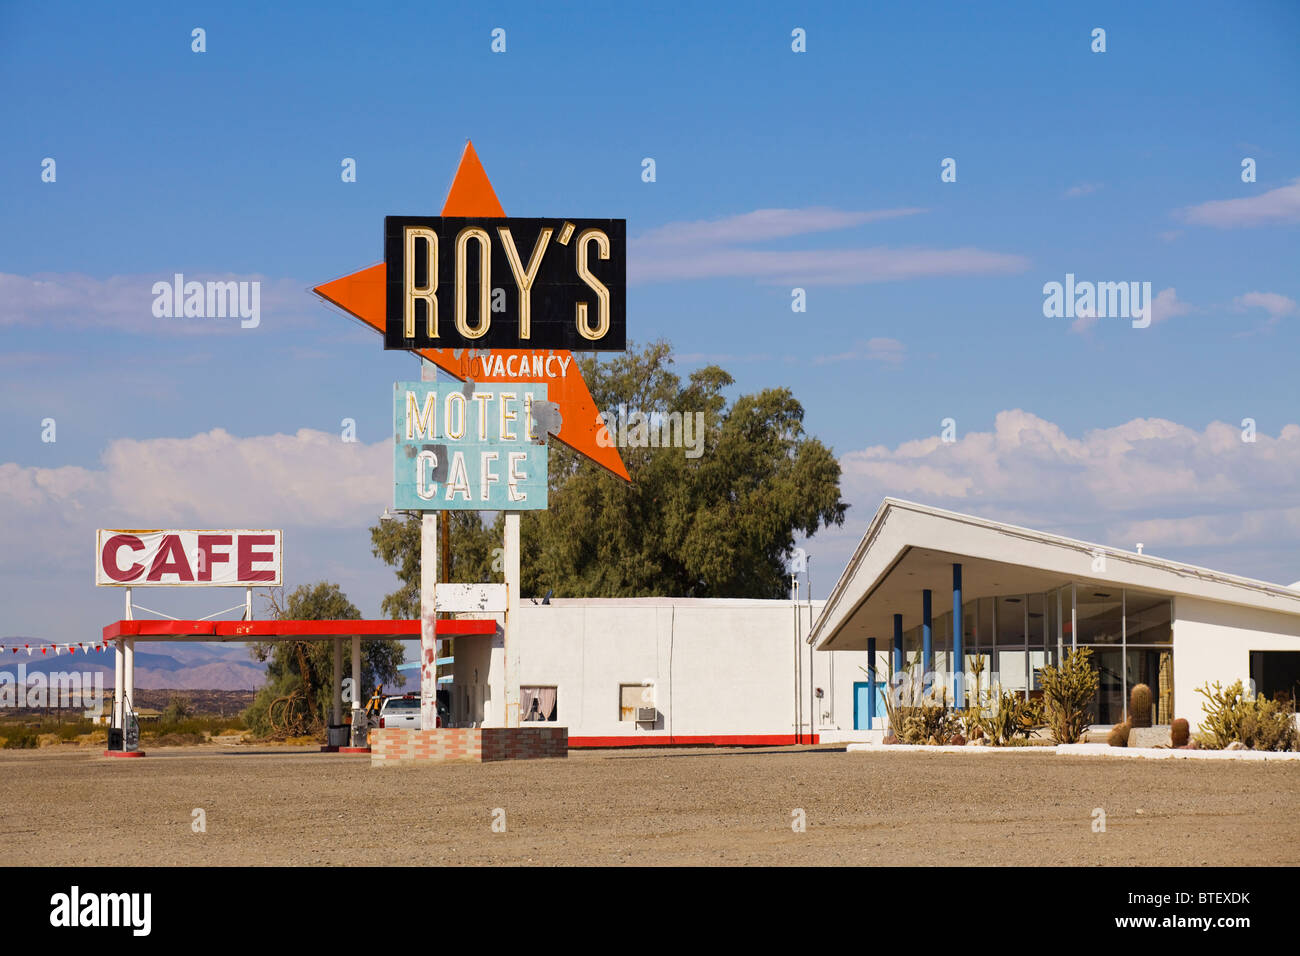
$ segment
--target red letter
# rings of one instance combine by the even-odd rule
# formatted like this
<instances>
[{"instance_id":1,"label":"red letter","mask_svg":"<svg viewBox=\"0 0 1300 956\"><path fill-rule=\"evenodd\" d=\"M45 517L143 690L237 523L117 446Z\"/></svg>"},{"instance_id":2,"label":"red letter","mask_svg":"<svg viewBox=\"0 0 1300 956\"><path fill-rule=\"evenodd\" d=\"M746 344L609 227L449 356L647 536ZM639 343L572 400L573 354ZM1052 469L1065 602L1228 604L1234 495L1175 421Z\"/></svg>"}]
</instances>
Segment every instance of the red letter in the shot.
<instances>
[{"instance_id":1,"label":"red letter","mask_svg":"<svg viewBox=\"0 0 1300 956\"><path fill-rule=\"evenodd\" d=\"M213 572L212 565L216 563L230 563L230 555L226 553L214 553L213 546L217 545L230 546L233 539L231 535L206 534L198 534L198 548L203 557L198 574L198 580L206 582L211 581Z\"/></svg>"},{"instance_id":2,"label":"red letter","mask_svg":"<svg viewBox=\"0 0 1300 956\"><path fill-rule=\"evenodd\" d=\"M179 535L170 534L164 536L161 546L155 557L147 578L148 581L160 581L163 574L175 573L179 582L192 582L194 578L180 540Z\"/></svg>"},{"instance_id":3,"label":"red letter","mask_svg":"<svg viewBox=\"0 0 1300 956\"><path fill-rule=\"evenodd\" d=\"M117 556L120 548L127 545L134 551L140 551L145 549L143 542L137 537L133 535L114 535L105 542L101 556L101 566L105 574L114 581L123 582L133 581L144 572L144 565L137 563L133 564L129 569L123 570L117 562Z\"/></svg>"},{"instance_id":4,"label":"red letter","mask_svg":"<svg viewBox=\"0 0 1300 956\"><path fill-rule=\"evenodd\" d=\"M253 551L253 545L273 545L276 539L274 535L243 535L239 537L237 571L239 583L258 581L275 581L276 574L274 570L253 570L252 565L255 561L259 563L275 560L276 555L275 551Z\"/></svg>"}]
</instances>

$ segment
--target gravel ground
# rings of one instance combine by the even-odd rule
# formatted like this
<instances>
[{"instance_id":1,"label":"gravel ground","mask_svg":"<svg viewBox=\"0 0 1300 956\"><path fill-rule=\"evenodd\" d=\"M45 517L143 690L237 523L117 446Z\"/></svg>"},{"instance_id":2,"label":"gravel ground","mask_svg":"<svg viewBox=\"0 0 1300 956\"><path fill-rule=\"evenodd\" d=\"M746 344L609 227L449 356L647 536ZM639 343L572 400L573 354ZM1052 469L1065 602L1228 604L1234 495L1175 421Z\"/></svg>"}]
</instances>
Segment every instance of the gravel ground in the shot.
<instances>
[{"instance_id":1,"label":"gravel ground","mask_svg":"<svg viewBox=\"0 0 1300 956\"><path fill-rule=\"evenodd\" d=\"M0 827L5 865L615 864L1200 865L1295 864L1300 861L1300 763L1193 762L1061 757L1045 754L981 756L864 754L826 748L716 749L575 752L566 760L370 768L369 759L292 749L203 747L154 749L141 760L108 759L93 750L64 747L0 752ZM206 813L206 833L191 829L195 807ZM1105 810L1106 833L1093 832L1094 808ZM494 807L504 810L505 832L493 832ZM806 832L792 830L795 809L805 812Z\"/></svg>"}]
</instances>

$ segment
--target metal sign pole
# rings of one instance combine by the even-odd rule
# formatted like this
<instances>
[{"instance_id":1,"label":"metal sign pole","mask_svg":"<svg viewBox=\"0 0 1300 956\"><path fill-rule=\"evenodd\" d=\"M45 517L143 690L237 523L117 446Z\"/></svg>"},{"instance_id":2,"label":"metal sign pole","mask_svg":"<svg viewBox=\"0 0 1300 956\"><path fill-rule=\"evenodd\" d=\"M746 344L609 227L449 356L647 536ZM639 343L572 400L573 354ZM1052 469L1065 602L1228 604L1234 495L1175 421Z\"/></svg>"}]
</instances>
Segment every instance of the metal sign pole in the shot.
<instances>
[{"instance_id":1,"label":"metal sign pole","mask_svg":"<svg viewBox=\"0 0 1300 956\"><path fill-rule=\"evenodd\" d=\"M437 711L436 701L437 681L436 593L438 576L438 512L423 512L421 519L421 662L420 709L422 730L436 729Z\"/></svg>"},{"instance_id":2,"label":"metal sign pole","mask_svg":"<svg viewBox=\"0 0 1300 956\"><path fill-rule=\"evenodd\" d=\"M515 630L518 619L520 588L520 512L507 512L505 516L504 549L504 572L507 592L504 635L505 727L520 727L520 700L518 642Z\"/></svg>"}]
</instances>

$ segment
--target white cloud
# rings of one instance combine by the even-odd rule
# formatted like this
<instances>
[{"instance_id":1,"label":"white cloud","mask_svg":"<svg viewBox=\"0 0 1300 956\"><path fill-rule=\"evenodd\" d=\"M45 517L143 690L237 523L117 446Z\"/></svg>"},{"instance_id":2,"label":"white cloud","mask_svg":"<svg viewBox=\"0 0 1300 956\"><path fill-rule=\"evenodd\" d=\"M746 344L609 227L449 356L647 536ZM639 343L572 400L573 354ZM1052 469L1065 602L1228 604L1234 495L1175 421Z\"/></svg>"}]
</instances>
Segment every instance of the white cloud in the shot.
<instances>
[{"instance_id":1,"label":"white cloud","mask_svg":"<svg viewBox=\"0 0 1300 956\"><path fill-rule=\"evenodd\" d=\"M679 222L659 227L629 241L628 281L641 282L712 278L753 278L761 282L796 285L813 284L857 284L945 275L1011 274L1028 268L1025 257L966 247L947 249L881 247L782 251L744 248L745 244L823 232L925 212L916 207L856 212L819 208L761 210L716 220Z\"/></svg>"},{"instance_id":2,"label":"white cloud","mask_svg":"<svg viewBox=\"0 0 1300 956\"><path fill-rule=\"evenodd\" d=\"M41 273L28 276L0 273L0 326L37 325L47 328L105 328L138 333L177 335L241 331L239 318L160 318L153 316L153 284L174 281L173 271L142 275L121 275L100 279L77 273ZM260 281L260 318L262 327L296 323L309 313L316 301L306 291L305 284L289 279L271 279L258 275L184 273L185 281Z\"/></svg>"},{"instance_id":3,"label":"white cloud","mask_svg":"<svg viewBox=\"0 0 1300 956\"><path fill-rule=\"evenodd\" d=\"M1181 214L1187 222L1221 228L1249 227L1275 224L1300 223L1300 177L1289 184L1257 195L1236 199L1210 201L1184 209Z\"/></svg>"},{"instance_id":4,"label":"white cloud","mask_svg":"<svg viewBox=\"0 0 1300 956\"><path fill-rule=\"evenodd\" d=\"M749 243L853 227L870 222L925 213L925 208L913 207L866 211L847 211L824 207L809 207L801 209L762 209L743 214L711 220L699 220L673 223L650 230L634 241L641 247L721 244L726 243Z\"/></svg>"},{"instance_id":5,"label":"white cloud","mask_svg":"<svg viewBox=\"0 0 1300 956\"><path fill-rule=\"evenodd\" d=\"M879 361L896 365L902 363L906 349L902 343L893 338L875 337L864 342L860 342L851 350L843 352L817 356L813 360L814 364L824 364L845 361Z\"/></svg>"},{"instance_id":6,"label":"white cloud","mask_svg":"<svg viewBox=\"0 0 1300 956\"><path fill-rule=\"evenodd\" d=\"M1179 300L1174 287L1169 287L1157 293L1151 304L1151 320L1153 324L1161 322L1171 318L1187 314L1192 311L1192 307L1186 303Z\"/></svg>"},{"instance_id":7,"label":"white cloud","mask_svg":"<svg viewBox=\"0 0 1300 956\"><path fill-rule=\"evenodd\" d=\"M1103 188L1103 184L1097 183L1082 183L1071 187L1065 191L1064 198L1075 198L1095 192Z\"/></svg>"},{"instance_id":8,"label":"white cloud","mask_svg":"<svg viewBox=\"0 0 1300 956\"><path fill-rule=\"evenodd\" d=\"M1234 298L1233 303L1240 310L1251 308L1263 308L1270 316L1274 322L1283 316L1297 312L1298 307L1296 301L1278 293L1267 293L1255 291Z\"/></svg>"},{"instance_id":9,"label":"white cloud","mask_svg":"<svg viewBox=\"0 0 1300 956\"><path fill-rule=\"evenodd\" d=\"M882 498L891 495L1128 549L1141 540L1149 553L1275 580L1293 580L1300 565L1293 552L1300 521L1300 425L1287 424L1275 438L1259 432L1254 443L1242 442L1239 427L1216 421L1200 431L1163 419L1138 419L1071 437L1060 426L1017 408L998 413L992 431L967 431L954 443L943 443L938 436L905 442L897 447L872 446L841 456L843 495L854 506L853 521L838 536L856 541ZM834 540L836 531L817 535Z\"/></svg>"},{"instance_id":10,"label":"white cloud","mask_svg":"<svg viewBox=\"0 0 1300 956\"><path fill-rule=\"evenodd\" d=\"M1150 306L1152 323L1158 323L1174 317L1186 314L1192 311L1192 306L1179 300L1175 288L1169 287L1157 293L1152 299ZM1097 324L1098 316L1095 310L1084 309L1078 312L1069 329L1072 333L1081 334L1088 332Z\"/></svg>"},{"instance_id":11,"label":"white cloud","mask_svg":"<svg viewBox=\"0 0 1300 956\"><path fill-rule=\"evenodd\" d=\"M48 468L0 463L0 523L13 540L34 542L30 549L0 548L0 570L28 566L34 560L51 567L78 568L87 562L95 527L258 527L365 528L391 502L392 444L389 438L370 445L342 441L339 434L304 429L295 433L240 438L218 429L186 438L112 441L95 467L67 466Z\"/></svg>"}]
</instances>

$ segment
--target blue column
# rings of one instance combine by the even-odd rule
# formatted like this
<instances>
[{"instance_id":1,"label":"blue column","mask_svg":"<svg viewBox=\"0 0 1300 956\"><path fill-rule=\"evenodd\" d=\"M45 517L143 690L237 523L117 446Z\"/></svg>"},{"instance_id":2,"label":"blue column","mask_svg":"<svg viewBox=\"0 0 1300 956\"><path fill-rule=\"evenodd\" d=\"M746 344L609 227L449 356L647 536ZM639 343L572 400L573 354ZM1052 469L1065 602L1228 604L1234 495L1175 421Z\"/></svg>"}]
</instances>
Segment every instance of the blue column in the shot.
<instances>
[{"instance_id":1,"label":"blue column","mask_svg":"<svg viewBox=\"0 0 1300 956\"><path fill-rule=\"evenodd\" d=\"M953 563L953 613L952 617L953 639L954 691L954 705L960 709L964 707L964 663L962 643L963 635L962 596L962 567L960 563Z\"/></svg>"},{"instance_id":2,"label":"blue column","mask_svg":"<svg viewBox=\"0 0 1300 956\"><path fill-rule=\"evenodd\" d=\"M892 667L893 673L891 677L901 674L906 669L906 663L903 651L903 637L902 614L893 614L893 654Z\"/></svg>"},{"instance_id":3,"label":"blue column","mask_svg":"<svg viewBox=\"0 0 1300 956\"><path fill-rule=\"evenodd\" d=\"M875 637L868 639L868 706L867 711L868 729L874 728L876 693L877 642Z\"/></svg>"},{"instance_id":4,"label":"blue column","mask_svg":"<svg viewBox=\"0 0 1300 956\"><path fill-rule=\"evenodd\" d=\"M933 657L932 636L932 591L925 588L922 593L923 602L922 615L922 669L924 685L924 692L928 694L932 686Z\"/></svg>"}]
</instances>

